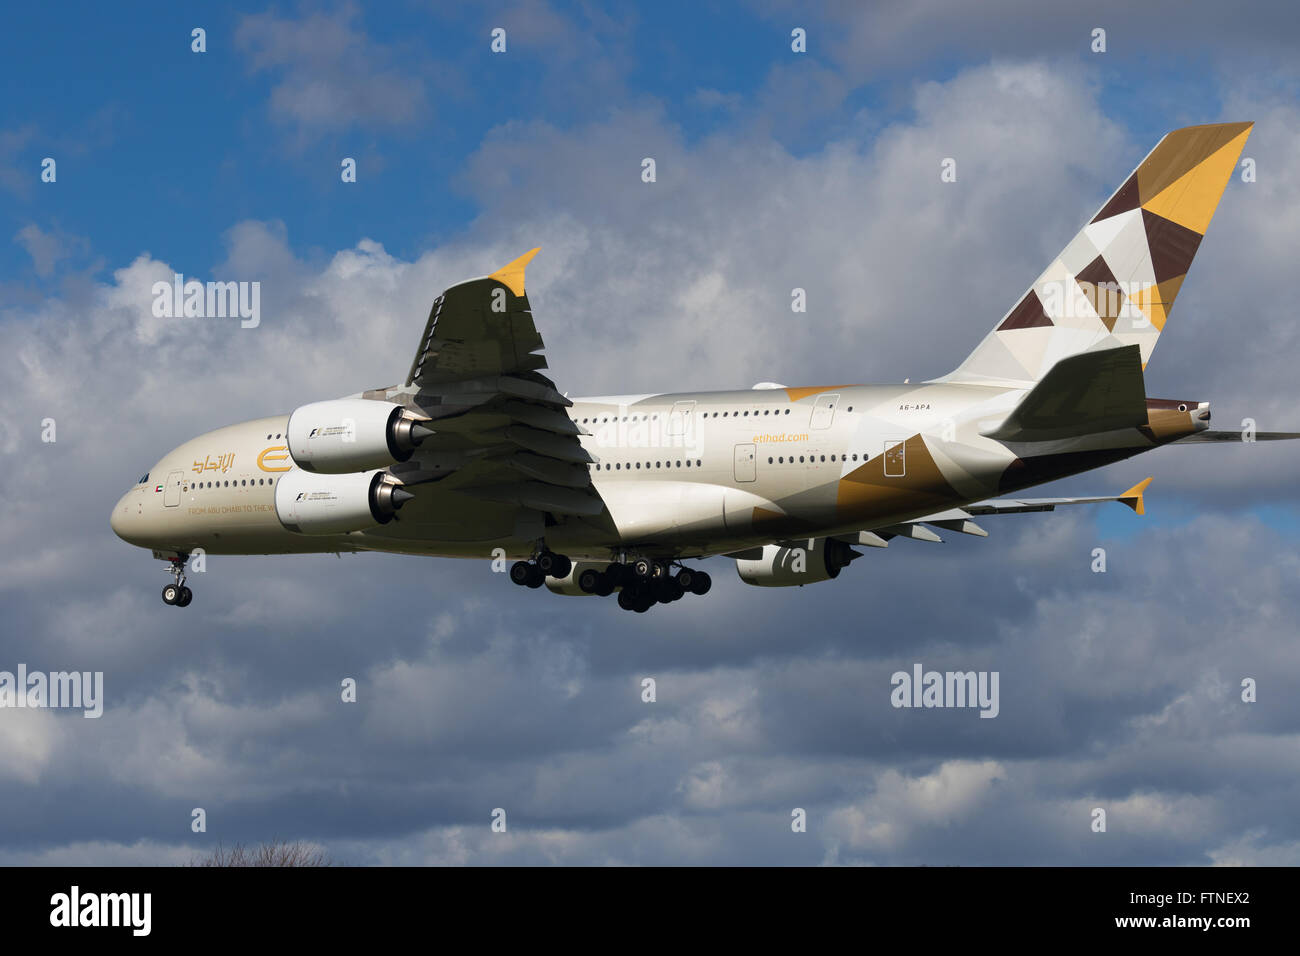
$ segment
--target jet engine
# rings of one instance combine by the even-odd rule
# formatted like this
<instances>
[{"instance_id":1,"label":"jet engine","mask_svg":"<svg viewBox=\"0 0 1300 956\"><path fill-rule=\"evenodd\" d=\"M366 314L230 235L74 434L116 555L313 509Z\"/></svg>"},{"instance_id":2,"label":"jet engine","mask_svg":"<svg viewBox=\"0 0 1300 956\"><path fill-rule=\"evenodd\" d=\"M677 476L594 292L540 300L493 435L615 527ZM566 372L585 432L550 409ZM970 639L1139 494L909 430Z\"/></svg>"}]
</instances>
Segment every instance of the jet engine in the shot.
<instances>
[{"instance_id":1,"label":"jet engine","mask_svg":"<svg viewBox=\"0 0 1300 956\"><path fill-rule=\"evenodd\" d=\"M275 510L280 523L288 530L304 534L336 534L362 530L388 523L405 502L415 496L391 481L383 471L378 471L340 475L320 475L294 469L279 478L275 490Z\"/></svg>"},{"instance_id":2,"label":"jet engine","mask_svg":"<svg viewBox=\"0 0 1300 956\"><path fill-rule=\"evenodd\" d=\"M767 545L735 559L740 578L747 584L766 587L800 586L836 578L842 569L862 555L846 544L833 539L817 538L804 541Z\"/></svg>"},{"instance_id":3,"label":"jet engine","mask_svg":"<svg viewBox=\"0 0 1300 956\"><path fill-rule=\"evenodd\" d=\"M328 474L346 474L408 461L419 443L433 432L401 405L390 402L359 399L342 399L308 404L297 408L290 416L286 430L290 455L296 464L305 471Z\"/></svg>"},{"instance_id":4,"label":"jet engine","mask_svg":"<svg viewBox=\"0 0 1300 956\"><path fill-rule=\"evenodd\" d=\"M613 592L613 582L606 589L604 573L610 562L574 561L568 574L563 578L546 577L545 582L546 587L555 594L573 596L582 596L607 595Z\"/></svg>"}]
</instances>

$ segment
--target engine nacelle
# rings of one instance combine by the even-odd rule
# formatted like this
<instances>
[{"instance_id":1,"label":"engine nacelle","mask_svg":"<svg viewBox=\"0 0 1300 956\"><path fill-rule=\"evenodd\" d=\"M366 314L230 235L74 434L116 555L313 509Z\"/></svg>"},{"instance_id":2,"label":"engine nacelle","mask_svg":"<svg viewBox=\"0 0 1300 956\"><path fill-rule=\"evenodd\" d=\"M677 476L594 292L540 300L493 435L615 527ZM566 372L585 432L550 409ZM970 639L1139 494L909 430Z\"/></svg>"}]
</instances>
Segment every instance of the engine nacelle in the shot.
<instances>
[{"instance_id":1,"label":"engine nacelle","mask_svg":"<svg viewBox=\"0 0 1300 956\"><path fill-rule=\"evenodd\" d=\"M574 561L569 574L562 578L546 577L545 586L553 593L569 596L595 596L598 592L582 590L579 582L585 572L603 573L608 566L609 562Z\"/></svg>"},{"instance_id":2,"label":"engine nacelle","mask_svg":"<svg viewBox=\"0 0 1300 956\"><path fill-rule=\"evenodd\" d=\"M362 530L388 523L403 503L415 496L388 480L384 472L378 471L340 475L321 475L293 469L278 479L275 490L275 506L277 517L286 530L304 534L336 534Z\"/></svg>"},{"instance_id":3,"label":"engine nacelle","mask_svg":"<svg viewBox=\"0 0 1300 956\"><path fill-rule=\"evenodd\" d=\"M818 538L796 543L781 545L770 544L763 547L761 557L735 559L739 575L744 582L751 585L769 587L799 586L836 578L844 567L861 555L845 543L827 538Z\"/></svg>"},{"instance_id":4,"label":"engine nacelle","mask_svg":"<svg viewBox=\"0 0 1300 956\"><path fill-rule=\"evenodd\" d=\"M286 430L289 452L295 464L306 471L327 474L348 474L383 467L408 460L421 440L430 432L402 406L391 402L359 399L343 399L308 404L297 408L290 416Z\"/></svg>"}]
</instances>

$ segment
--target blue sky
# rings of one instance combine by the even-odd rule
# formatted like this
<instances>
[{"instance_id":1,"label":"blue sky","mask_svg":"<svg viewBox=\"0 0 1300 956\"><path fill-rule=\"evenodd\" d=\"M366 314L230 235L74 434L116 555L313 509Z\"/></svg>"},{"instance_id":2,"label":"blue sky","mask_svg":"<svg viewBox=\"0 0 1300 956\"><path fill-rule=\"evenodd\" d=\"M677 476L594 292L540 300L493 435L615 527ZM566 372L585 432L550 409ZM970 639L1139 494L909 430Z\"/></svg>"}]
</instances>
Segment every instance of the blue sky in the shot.
<instances>
[{"instance_id":1,"label":"blue sky","mask_svg":"<svg viewBox=\"0 0 1300 956\"><path fill-rule=\"evenodd\" d=\"M396 3L345 17L395 66L410 69L411 86L425 92L418 115L400 126L362 117L313 129L303 139L277 125L268 114L267 95L285 73L283 67L252 68L237 31L247 13L224 4L135 3L124 9L89 3L16 8L0 43L11 76L58 80L29 83L3 107L4 126L33 132L20 155L26 165L52 154L59 162L60 188L35 194L5 218L12 232L35 209L72 232L95 236L94 251L110 268L144 249L157 249L202 271L222 258L221 235L239 217L279 218L302 245L333 250L367 235L382 235L391 252L417 255L433 236L456 235L469 227L479 208L456 184L464 160L490 130L508 121L544 121L563 129L620 108L623 94L652 97L674 106L674 120L688 137L709 132L710 111L686 103L701 85L744 95L755 87L786 44L782 31L753 14L694 4L666 4L617 14L636 27L642 42L627 41L626 90L589 90L579 104L559 100L538 80L548 52L544 43L514 42L505 56L490 53L491 8L433 10L434 5ZM342 188L338 164L345 155L362 161L358 183ZM22 250L6 247L0 264L11 274L23 270ZM208 30L207 53L193 54L189 32L198 25ZM433 63L451 65L459 75L441 82ZM764 44L771 48L769 59L753 56ZM583 21L575 6L556 8Z\"/></svg>"},{"instance_id":2,"label":"blue sky","mask_svg":"<svg viewBox=\"0 0 1300 956\"><path fill-rule=\"evenodd\" d=\"M488 35L510 8L487 5L464 9L408 2L375 7L307 4L248 11L223 4L59 4L16 7L0 40L0 51L21 95L8 97L0 112L5 129L25 135L13 158L27 174L47 154L59 161L59 189L32 190L6 209L4 224L12 233L37 212L70 233L94 239L80 250L82 263L110 270L144 249L159 251L201 273L222 259L222 233L240 218L280 219L301 250L342 248L365 236L381 236L390 252L409 257L470 227L482 208L460 183L465 160L491 130L511 121L547 123L561 130L604 118L632 104L655 104L686 142L726 131L730 111L699 102L702 89L750 101L778 68L813 78L832 65L820 19L795 18L814 33L809 57L791 57L788 23L757 7L673 2L653 5L613 5L609 14L587 15L585 4L554 4L555 27L591 38L615 63L611 86L582 87L582 62L547 63L551 49L568 41L540 33L511 38L507 56L490 53ZM287 25L296 17L327 17L355 32L356 49L373 52L381 65L357 67L399 71L419 103L404 123L361 115L300 127L273 118L267 100L293 65L254 63L258 31L250 13ZM1218 112L1213 43L1171 51L1119 38L1101 66L1089 49L1088 14L1075 17L1075 39L1045 50L1051 63L1088 65L1100 87L1100 103L1143 142L1154 141L1173 122L1194 122ZM810 117L770 116L775 136L795 156L820 149L828 138L853 130L859 137L913 112L905 90L918 79L942 82L987 56L987 48L949 40L927 58L886 65L845 88L835 110ZM10 276L23 275L26 255L11 243L0 249L0 267ZM343 188L337 167L345 155L362 162L358 182ZM190 31L197 25L207 30L207 53L190 52ZM566 66L569 73L558 95L545 79ZM1154 114L1151 103L1175 106ZM345 76L352 63L331 66Z\"/></svg>"},{"instance_id":3,"label":"blue sky","mask_svg":"<svg viewBox=\"0 0 1300 956\"><path fill-rule=\"evenodd\" d=\"M1118 505L984 520L991 537L874 549L834 582L785 591L750 589L718 558L710 597L632 616L604 603L524 592L476 562L391 557L214 558L183 621L158 601L159 565L111 536L106 516L121 492L168 449L202 431L395 381L406 371L431 299L452 282L489 272L537 244L528 289L557 385L573 394L935 378L953 368L1164 133L1183 124L1250 119L1258 182L1231 182L1147 372L1149 394L1213 401L1217 427L1300 428L1291 279L1300 250L1300 14L1280 2L1046 5L1012 0L820 5L815 16L782 1L604 6L524 0L507 4L30 4L8 11L0 46L7 95L0 112L0 489L13 508L0 525L0 664L104 669L112 692L102 721L0 712L0 862L179 862L215 843L301 837L352 863L1300 863L1300 663L1294 653L1298 450L1286 443L1168 448L1033 493L1113 494L1153 474L1143 519ZM1003 672L1004 710L996 721L894 711L888 705L888 674L913 662ZM259 329L155 322L147 290L172 273L264 283ZM519 829L495 843L485 823L493 806L508 806ZM1243 675L1261 678L1260 703L1244 709L1234 691ZM790 843L790 807L810 809L808 840ZM1111 807L1112 833L1091 840L1088 810ZM352 711L335 703L345 674L364 689ZM644 676L660 679L657 710L638 700ZM209 834L188 831L193 806L209 808ZM58 183L39 182L42 157L58 159ZM358 159L358 183L339 182L342 157ZM492 27L507 28L507 54L488 51ZM942 158L957 158L958 183L939 183ZM793 27L808 29L808 54L789 50ZM642 157L657 158L658 182L640 183ZM808 314L788 308L794 286L808 290ZM58 443L38 441L45 417L59 421ZM1088 570L1097 546L1109 551L1105 577ZM192 27L207 29L207 53L190 52ZM1107 53L1088 49L1096 26L1107 29Z\"/></svg>"}]
</instances>

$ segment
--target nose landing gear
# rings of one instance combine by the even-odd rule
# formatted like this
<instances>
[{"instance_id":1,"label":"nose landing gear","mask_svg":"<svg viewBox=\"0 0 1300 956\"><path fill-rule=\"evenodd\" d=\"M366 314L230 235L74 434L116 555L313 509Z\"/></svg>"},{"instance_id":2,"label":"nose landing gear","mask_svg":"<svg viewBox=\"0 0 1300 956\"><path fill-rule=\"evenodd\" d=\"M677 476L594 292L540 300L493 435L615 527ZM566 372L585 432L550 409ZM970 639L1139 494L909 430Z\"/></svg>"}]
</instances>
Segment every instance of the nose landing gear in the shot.
<instances>
[{"instance_id":1,"label":"nose landing gear","mask_svg":"<svg viewBox=\"0 0 1300 956\"><path fill-rule=\"evenodd\" d=\"M166 586L162 589L162 599L165 604L173 606L185 607L190 604L193 596L192 591L185 584L186 577L184 569L190 555L186 554L170 559L169 566L163 570L173 576L173 583Z\"/></svg>"}]
</instances>

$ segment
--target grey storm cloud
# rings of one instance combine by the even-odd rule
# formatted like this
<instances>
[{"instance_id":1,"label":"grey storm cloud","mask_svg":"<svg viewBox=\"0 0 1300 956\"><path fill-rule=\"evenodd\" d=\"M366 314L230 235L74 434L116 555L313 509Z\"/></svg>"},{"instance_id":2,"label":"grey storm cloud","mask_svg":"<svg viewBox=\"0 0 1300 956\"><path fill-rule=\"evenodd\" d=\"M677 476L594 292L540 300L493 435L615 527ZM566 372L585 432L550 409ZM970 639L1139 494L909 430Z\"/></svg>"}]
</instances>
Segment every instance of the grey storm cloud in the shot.
<instances>
[{"instance_id":1,"label":"grey storm cloud","mask_svg":"<svg viewBox=\"0 0 1300 956\"><path fill-rule=\"evenodd\" d=\"M0 531L1 666L104 671L107 701L102 719L45 711L0 713L0 863L177 863L216 844L299 837L350 863L1144 863L1300 863L1296 620L1300 610L1293 522L1278 528L1246 507L1259 500L1293 509L1296 453L1285 445L1172 449L1075 480L1099 495L1155 473L1146 517L1099 520L1092 510L988 519L989 538L873 549L835 582L779 591L746 587L716 558L713 593L644 614L513 587L485 563L389 556L211 557L184 615L159 606L157 564L113 538L106 518L115 499L169 447L210 428L400 379L436 293L542 246L529 271L530 297L559 388L573 394L932 378L954 367L1150 148L1104 110L1099 80L1008 49L1005 56L911 88L911 115L878 129L865 120L812 152L786 149L759 112L739 106L713 135L686 137L665 106L648 103L566 129L540 121L499 126L464 163L463 184L483 210L468 234L404 261L372 237L319 261L296 251L305 240L277 221L232 223L220 275L263 282L263 321L257 329L152 317L150 286L174 271L162 248L120 264L108 280L4 311L0 344L14 360L0 367L0 487L11 506ZM1224 117L1254 119L1259 182L1230 186L1149 369L1152 393L1227 400L1234 416L1258 410L1260 427L1293 427L1291 328L1280 319L1300 225L1300 191L1280 170L1295 151L1300 109L1242 81L1224 86ZM346 14L244 21L253 66L288 70L284 104L370 43ZM890 676L913 667L1000 672L1000 715L892 708ZM382 56L355 96L385 96ZM1187 520L1157 520L1162 500L1187 503ZM657 158L658 183L639 181L642 157ZM807 289L809 312L790 312L791 288ZM192 808L208 810L208 833L190 833ZM939 183L943 158L957 158L958 182ZM1092 808L1108 810L1108 832L1090 832ZM56 444L38 440L45 417L59 422ZM1259 703L1241 702L1244 678L1258 680ZM794 808L808 812L808 833L790 832ZM343 679L357 680L357 703L340 702ZM508 833L488 828L496 807L507 810ZM310 127L311 109L285 106L287 116ZM381 120L409 122L409 98ZM642 702L643 679L656 680L657 701ZM1095 548L1106 549L1107 572L1092 572ZM556 27L534 8L539 36Z\"/></svg>"}]
</instances>

